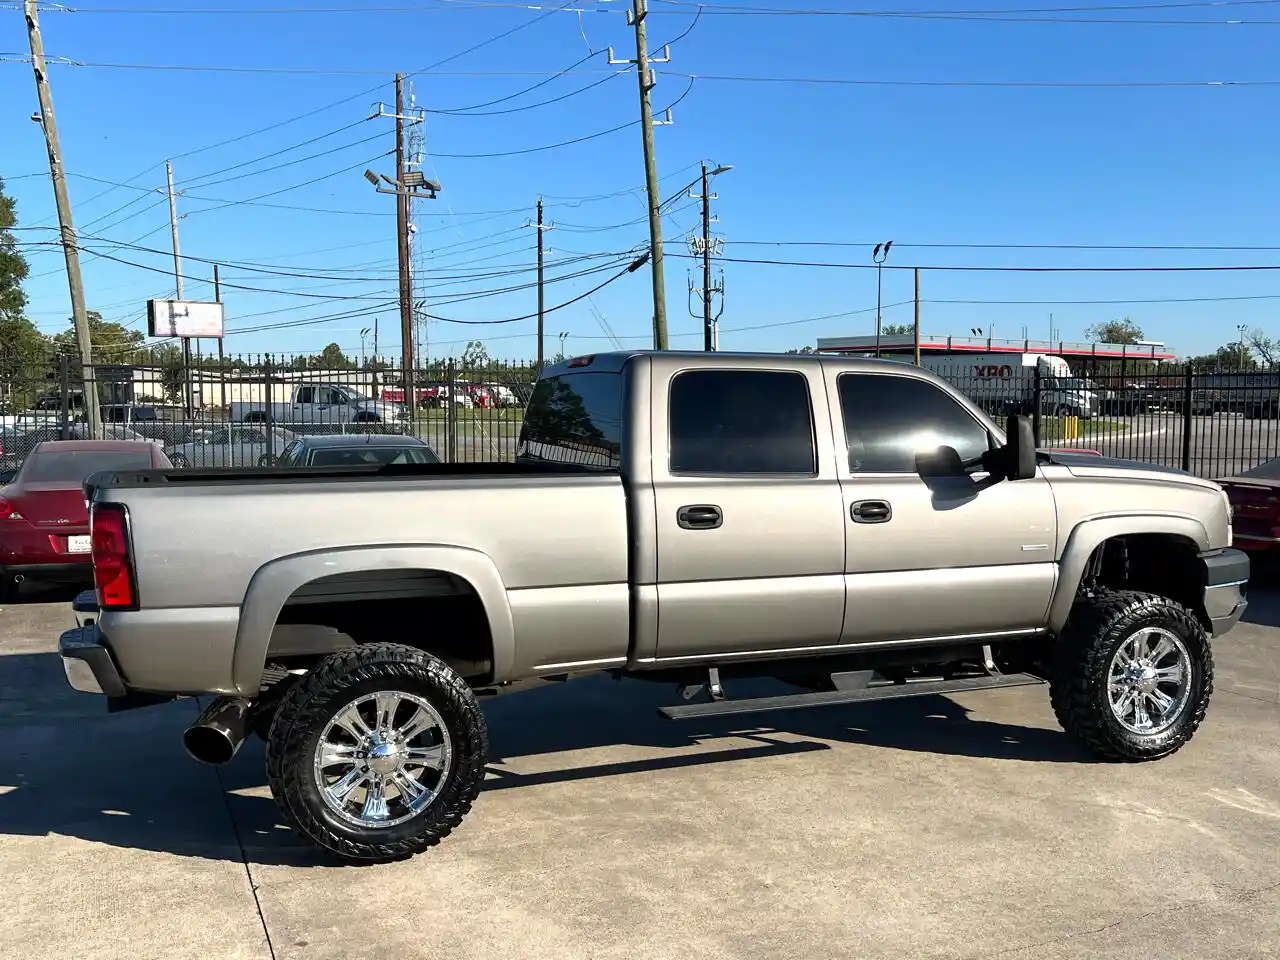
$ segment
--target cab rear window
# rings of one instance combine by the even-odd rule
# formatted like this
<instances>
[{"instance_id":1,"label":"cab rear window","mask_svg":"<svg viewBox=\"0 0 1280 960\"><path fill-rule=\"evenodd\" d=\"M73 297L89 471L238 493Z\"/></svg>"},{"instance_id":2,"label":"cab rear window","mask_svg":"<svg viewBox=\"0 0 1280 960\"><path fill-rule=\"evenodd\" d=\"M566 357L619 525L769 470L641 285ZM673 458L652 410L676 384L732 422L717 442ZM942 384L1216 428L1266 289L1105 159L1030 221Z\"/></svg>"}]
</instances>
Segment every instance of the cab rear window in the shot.
<instances>
[{"instance_id":1,"label":"cab rear window","mask_svg":"<svg viewBox=\"0 0 1280 960\"><path fill-rule=\"evenodd\" d=\"M623 380L621 374L612 372L583 372L544 378L537 382L528 405L517 451L517 462L560 462L615 470L620 464L622 422Z\"/></svg>"}]
</instances>

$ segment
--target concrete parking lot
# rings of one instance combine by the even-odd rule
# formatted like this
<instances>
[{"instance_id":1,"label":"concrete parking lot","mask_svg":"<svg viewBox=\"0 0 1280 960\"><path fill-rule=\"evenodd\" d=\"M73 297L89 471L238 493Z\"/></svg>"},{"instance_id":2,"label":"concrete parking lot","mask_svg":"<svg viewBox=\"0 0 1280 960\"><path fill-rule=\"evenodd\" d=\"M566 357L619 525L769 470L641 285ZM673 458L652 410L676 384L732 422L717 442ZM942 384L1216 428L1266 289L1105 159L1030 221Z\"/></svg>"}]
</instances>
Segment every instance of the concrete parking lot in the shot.
<instances>
[{"instance_id":1,"label":"concrete parking lot","mask_svg":"<svg viewBox=\"0 0 1280 960\"><path fill-rule=\"evenodd\" d=\"M193 700L108 716L99 700L67 689L54 650L57 635L71 620L66 595L37 595L0 611L0 957L27 958L705 958L1280 957L1280 588L1255 587L1248 621L1216 645L1219 685L1207 720L1190 746L1166 761L1132 766L1093 763L1059 732L1042 687L678 725L656 717L654 707L675 697L666 686L594 678L511 696L488 705L493 753L488 788L458 832L426 856L391 866L352 868L327 862L280 827L262 777L262 745L252 741L221 771L199 766L183 754L178 735L198 709Z\"/></svg>"}]
</instances>

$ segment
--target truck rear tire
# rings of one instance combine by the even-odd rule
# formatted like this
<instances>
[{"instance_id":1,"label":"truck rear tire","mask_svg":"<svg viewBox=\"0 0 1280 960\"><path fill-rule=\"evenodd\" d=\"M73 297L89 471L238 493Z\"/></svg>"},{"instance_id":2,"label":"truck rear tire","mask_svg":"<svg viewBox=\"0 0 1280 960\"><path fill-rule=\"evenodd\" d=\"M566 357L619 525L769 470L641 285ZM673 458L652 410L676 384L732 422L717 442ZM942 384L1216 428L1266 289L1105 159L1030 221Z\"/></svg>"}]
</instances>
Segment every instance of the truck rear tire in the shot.
<instances>
[{"instance_id":1,"label":"truck rear tire","mask_svg":"<svg viewBox=\"0 0 1280 960\"><path fill-rule=\"evenodd\" d=\"M1209 639L1195 615L1180 604L1161 596L1131 591L1105 591L1076 603L1056 648L1051 675L1051 700L1057 718L1068 734L1107 761L1140 762L1169 756L1189 741L1204 718L1213 688L1213 662Z\"/></svg>"},{"instance_id":2,"label":"truck rear tire","mask_svg":"<svg viewBox=\"0 0 1280 960\"><path fill-rule=\"evenodd\" d=\"M461 822L480 791L487 751L487 726L472 690L449 666L430 654L409 646L381 643L360 646L331 655L287 691L274 715L267 740L266 765L271 792L292 828L313 843L351 862L374 863L404 859L437 844Z\"/></svg>"}]
</instances>

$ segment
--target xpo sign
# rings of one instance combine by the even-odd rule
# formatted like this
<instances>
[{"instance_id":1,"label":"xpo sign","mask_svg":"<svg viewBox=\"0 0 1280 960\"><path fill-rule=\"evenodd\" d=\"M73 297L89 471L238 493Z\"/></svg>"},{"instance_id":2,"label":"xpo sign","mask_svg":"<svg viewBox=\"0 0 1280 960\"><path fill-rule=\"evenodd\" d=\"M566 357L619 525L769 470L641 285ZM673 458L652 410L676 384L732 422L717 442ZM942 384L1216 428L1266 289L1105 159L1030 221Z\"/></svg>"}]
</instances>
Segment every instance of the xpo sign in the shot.
<instances>
[{"instance_id":1,"label":"xpo sign","mask_svg":"<svg viewBox=\"0 0 1280 960\"><path fill-rule=\"evenodd\" d=\"M995 378L1006 379L1013 377L1013 367L1008 364L976 364L973 369L976 378L981 379L991 379Z\"/></svg>"}]
</instances>

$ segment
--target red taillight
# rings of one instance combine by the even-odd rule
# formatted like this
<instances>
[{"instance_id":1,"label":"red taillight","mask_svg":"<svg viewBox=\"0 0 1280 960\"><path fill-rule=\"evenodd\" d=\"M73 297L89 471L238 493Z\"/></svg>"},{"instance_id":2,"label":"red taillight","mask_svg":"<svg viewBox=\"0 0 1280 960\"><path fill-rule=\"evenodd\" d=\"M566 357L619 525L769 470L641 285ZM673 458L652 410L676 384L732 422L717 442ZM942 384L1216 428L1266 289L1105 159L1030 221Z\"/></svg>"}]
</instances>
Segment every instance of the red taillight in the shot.
<instances>
[{"instance_id":1,"label":"red taillight","mask_svg":"<svg viewBox=\"0 0 1280 960\"><path fill-rule=\"evenodd\" d=\"M0 497L0 521L7 520L20 520L24 519L21 515L10 502Z\"/></svg>"},{"instance_id":2,"label":"red taillight","mask_svg":"<svg viewBox=\"0 0 1280 960\"><path fill-rule=\"evenodd\" d=\"M90 516L92 560L99 605L105 609L127 609L136 607L136 600L130 559L126 508L120 503L93 503Z\"/></svg>"}]
</instances>

